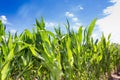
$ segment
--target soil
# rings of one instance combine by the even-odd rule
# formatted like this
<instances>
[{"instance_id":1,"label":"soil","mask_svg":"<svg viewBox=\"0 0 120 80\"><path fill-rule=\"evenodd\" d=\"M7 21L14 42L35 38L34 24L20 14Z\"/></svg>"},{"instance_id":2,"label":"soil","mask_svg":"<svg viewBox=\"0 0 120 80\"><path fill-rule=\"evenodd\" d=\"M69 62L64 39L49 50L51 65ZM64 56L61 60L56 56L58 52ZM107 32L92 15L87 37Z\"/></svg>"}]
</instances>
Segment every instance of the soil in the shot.
<instances>
[{"instance_id":1,"label":"soil","mask_svg":"<svg viewBox=\"0 0 120 80\"><path fill-rule=\"evenodd\" d=\"M120 80L120 68L118 69L117 70L117 71L113 73L111 73L111 75L108 80Z\"/></svg>"}]
</instances>

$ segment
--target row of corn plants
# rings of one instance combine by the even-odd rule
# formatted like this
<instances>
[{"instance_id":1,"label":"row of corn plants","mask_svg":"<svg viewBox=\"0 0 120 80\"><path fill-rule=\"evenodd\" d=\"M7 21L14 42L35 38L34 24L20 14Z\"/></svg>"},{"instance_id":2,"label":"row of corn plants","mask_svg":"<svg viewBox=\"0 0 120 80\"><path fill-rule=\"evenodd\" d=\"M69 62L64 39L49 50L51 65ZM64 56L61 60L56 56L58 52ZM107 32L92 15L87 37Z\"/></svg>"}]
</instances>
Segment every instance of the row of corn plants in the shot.
<instances>
[{"instance_id":1,"label":"row of corn plants","mask_svg":"<svg viewBox=\"0 0 120 80\"><path fill-rule=\"evenodd\" d=\"M79 29L78 32L74 32L74 30L70 30L70 25L68 20L67 19L67 24L65 25L67 33L62 33L61 29L60 27L54 28L55 33L52 32L45 29L45 24L43 19L42 17L40 21L36 20L35 29L34 27L32 31L27 30L29 29L24 30L19 36L16 32L13 36L10 32L6 33L5 31L5 27L2 23L2 21L0 21L0 80L76 80L106 80L110 76L111 72L117 70L120 66L120 45L118 44L114 44L110 42L110 36L112 35L108 35L108 38L105 38L103 33L102 36L99 40L93 40L92 35L93 30L96 22L96 19L93 20L87 28L83 30L83 29L82 25Z\"/></svg>"}]
</instances>

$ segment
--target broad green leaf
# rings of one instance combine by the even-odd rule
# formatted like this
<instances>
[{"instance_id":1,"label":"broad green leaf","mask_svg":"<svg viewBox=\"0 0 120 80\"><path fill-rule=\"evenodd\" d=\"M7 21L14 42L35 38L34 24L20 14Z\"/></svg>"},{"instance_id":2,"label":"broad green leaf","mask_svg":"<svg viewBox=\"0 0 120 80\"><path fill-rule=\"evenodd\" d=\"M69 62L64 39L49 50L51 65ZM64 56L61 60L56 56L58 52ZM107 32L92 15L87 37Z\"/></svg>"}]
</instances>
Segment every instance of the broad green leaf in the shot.
<instances>
[{"instance_id":1,"label":"broad green leaf","mask_svg":"<svg viewBox=\"0 0 120 80\"><path fill-rule=\"evenodd\" d=\"M110 39L111 35L110 33L108 36L108 41Z\"/></svg>"},{"instance_id":2,"label":"broad green leaf","mask_svg":"<svg viewBox=\"0 0 120 80\"><path fill-rule=\"evenodd\" d=\"M70 37L68 37L68 41L66 43L67 50L68 58L68 62L69 62L72 67L73 65L73 57L72 52L70 46L71 48L71 42Z\"/></svg>"},{"instance_id":3,"label":"broad green leaf","mask_svg":"<svg viewBox=\"0 0 120 80\"><path fill-rule=\"evenodd\" d=\"M94 19L91 23L88 28L88 36L91 36L95 25L97 19Z\"/></svg>"},{"instance_id":4,"label":"broad green leaf","mask_svg":"<svg viewBox=\"0 0 120 80\"><path fill-rule=\"evenodd\" d=\"M36 52L34 48L30 46L29 48L31 51L33 55L34 56L42 60L44 60L43 56L42 58L41 55Z\"/></svg>"},{"instance_id":5,"label":"broad green leaf","mask_svg":"<svg viewBox=\"0 0 120 80\"><path fill-rule=\"evenodd\" d=\"M5 27L0 19L0 37L5 35Z\"/></svg>"},{"instance_id":6,"label":"broad green leaf","mask_svg":"<svg viewBox=\"0 0 120 80\"><path fill-rule=\"evenodd\" d=\"M9 68L10 66L10 62L7 62L5 66L3 68L1 72L1 80L6 80L7 79L10 68Z\"/></svg>"},{"instance_id":7,"label":"broad green leaf","mask_svg":"<svg viewBox=\"0 0 120 80\"><path fill-rule=\"evenodd\" d=\"M40 30L44 30L45 29L45 25L44 20L41 16L41 21L39 22L36 18L36 23L37 31Z\"/></svg>"},{"instance_id":8,"label":"broad green leaf","mask_svg":"<svg viewBox=\"0 0 120 80\"><path fill-rule=\"evenodd\" d=\"M9 32L8 44L9 49L10 51L13 46L12 34Z\"/></svg>"},{"instance_id":9,"label":"broad green leaf","mask_svg":"<svg viewBox=\"0 0 120 80\"><path fill-rule=\"evenodd\" d=\"M81 45L82 42L82 26L81 26L78 31L78 38Z\"/></svg>"},{"instance_id":10,"label":"broad green leaf","mask_svg":"<svg viewBox=\"0 0 120 80\"><path fill-rule=\"evenodd\" d=\"M27 64L27 62L25 58L23 57L25 56L21 56L22 60L24 64L25 67Z\"/></svg>"},{"instance_id":11,"label":"broad green leaf","mask_svg":"<svg viewBox=\"0 0 120 80\"><path fill-rule=\"evenodd\" d=\"M8 55L7 59L8 61L13 59L14 57L14 48L12 48Z\"/></svg>"}]
</instances>

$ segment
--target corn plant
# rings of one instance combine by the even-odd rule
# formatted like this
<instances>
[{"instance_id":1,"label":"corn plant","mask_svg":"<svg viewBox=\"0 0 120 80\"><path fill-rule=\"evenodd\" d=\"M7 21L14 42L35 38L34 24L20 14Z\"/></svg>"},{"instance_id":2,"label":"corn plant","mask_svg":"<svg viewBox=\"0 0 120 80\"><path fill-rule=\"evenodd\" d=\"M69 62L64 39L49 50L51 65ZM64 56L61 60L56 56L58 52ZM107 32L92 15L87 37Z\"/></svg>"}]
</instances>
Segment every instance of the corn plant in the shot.
<instances>
[{"instance_id":1,"label":"corn plant","mask_svg":"<svg viewBox=\"0 0 120 80\"><path fill-rule=\"evenodd\" d=\"M13 36L9 31L8 34L5 30L5 24L4 26L0 20L0 74L0 80L36 80L34 79L41 80L92 80L107 80L107 79L110 75L112 71L117 71L120 67L120 46L119 44L115 44L110 42L110 37L112 34L108 35L108 38L105 38L103 33L101 38L96 40L93 39L92 34L97 19L94 19L90 24L90 25L83 30L83 26L80 26L80 27L77 32L74 32L74 30L71 30L69 21L67 19L67 24L65 25L67 33L62 33L61 28L62 27L55 27L54 29L55 33L52 32L45 29L45 25L44 20L42 17L41 20L36 20L35 28L31 31L27 29L26 29L20 34L15 33Z\"/></svg>"}]
</instances>

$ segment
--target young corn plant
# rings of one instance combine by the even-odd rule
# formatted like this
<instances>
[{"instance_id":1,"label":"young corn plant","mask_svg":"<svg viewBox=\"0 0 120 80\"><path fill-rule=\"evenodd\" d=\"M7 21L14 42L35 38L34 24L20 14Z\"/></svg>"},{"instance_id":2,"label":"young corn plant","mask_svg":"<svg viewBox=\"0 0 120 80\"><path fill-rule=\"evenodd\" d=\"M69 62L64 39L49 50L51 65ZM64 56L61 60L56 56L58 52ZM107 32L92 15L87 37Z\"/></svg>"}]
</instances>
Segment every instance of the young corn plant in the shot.
<instances>
[{"instance_id":1,"label":"young corn plant","mask_svg":"<svg viewBox=\"0 0 120 80\"><path fill-rule=\"evenodd\" d=\"M111 71L118 71L120 67L120 45L118 44L111 44L110 39L111 33L108 37L108 39L105 38L104 33L102 36L99 40L97 38L96 42L92 37L92 34L95 26L96 20L96 19L93 20L88 27L83 30L83 26L80 26L77 32L74 32L74 30L71 30L69 21L67 19L67 24L65 25L67 33L62 33L61 29L60 27L56 28L56 26L54 29L55 33L52 32L45 29L45 25L44 20L45 19L41 18L41 21L36 20L35 28L33 28L32 32L27 29L25 29L19 36L16 32L13 36L11 33L6 34L5 27L0 20L0 74L0 80L76 80L106 80L111 75Z\"/></svg>"}]
</instances>

